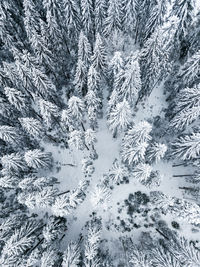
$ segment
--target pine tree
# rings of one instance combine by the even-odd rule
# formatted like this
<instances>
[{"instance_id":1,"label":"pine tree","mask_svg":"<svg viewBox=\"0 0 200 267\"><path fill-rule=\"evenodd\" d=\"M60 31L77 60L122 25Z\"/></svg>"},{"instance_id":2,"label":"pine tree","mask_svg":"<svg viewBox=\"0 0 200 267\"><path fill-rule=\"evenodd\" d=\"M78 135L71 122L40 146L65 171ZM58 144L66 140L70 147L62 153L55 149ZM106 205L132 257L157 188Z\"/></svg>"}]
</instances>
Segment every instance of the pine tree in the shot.
<instances>
[{"instance_id":1,"label":"pine tree","mask_svg":"<svg viewBox=\"0 0 200 267\"><path fill-rule=\"evenodd\" d=\"M8 100L18 111L23 112L27 110L27 105L29 105L29 104L25 95L20 91L13 88L7 87L5 87L4 90L5 94L8 99Z\"/></svg>"},{"instance_id":2,"label":"pine tree","mask_svg":"<svg viewBox=\"0 0 200 267\"><path fill-rule=\"evenodd\" d=\"M72 267L70 266L78 267L80 263L80 258L81 254L80 247L79 243L75 242L70 242L67 247L67 248L64 253L62 265L62 267Z\"/></svg>"},{"instance_id":3,"label":"pine tree","mask_svg":"<svg viewBox=\"0 0 200 267\"><path fill-rule=\"evenodd\" d=\"M93 15L94 13L92 0L81 0L80 3L81 1L80 5L81 3L81 8L82 22L83 28L87 35L91 33L93 29Z\"/></svg>"},{"instance_id":4,"label":"pine tree","mask_svg":"<svg viewBox=\"0 0 200 267\"><path fill-rule=\"evenodd\" d=\"M189 0L185 0L179 1L180 0L175 0L171 12L171 16L176 16L179 18L178 37L181 39L186 36L186 35L193 20L193 12L195 7L194 5L194 1Z\"/></svg>"},{"instance_id":5,"label":"pine tree","mask_svg":"<svg viewBox=\"0 0 200 267\"><path fill-rule=\"evenodd\" d=\"M107 37L116 31L120 31L122 27L122 9L121 2L118 0L109 0L108 5L109 5L108 7L107 16L105 20L105 26L104 33Z\"/></svg>"},{"instance_id":6,"label":"pine tree","mask_svg":"<svg viewBox=\"0 0 200 267\"><path fill-rule=\"evenodd\" d=\"M92 51L91 53L91 46L89 42L87 37L84 35L83 31L81 31L79 36L78 49L78 56L79 60L83 62L86 67L88 67L90 63Z\"/></svg>"},{"instance_id":7,"label":"pine tree","mask_svg":"<svg viewBox=\"0 0 200 267\"><path fill-rule=\"evenodd\" d=\"M88 71L87 80L88 93L90 91L94 91L95 93L99 90L100 76L96 69L93 65L91 65Z\"/></svg>"},{"instance_id":8,"label":"pine tree","mask_svg":"<svg viewBox=\"0 0 200 267\"><path fill-rule=\"evenodd\" d=\"M140 143L141 142L147 142L151 140L150 132L152 131L152 127L151 124L146 121L141 121L135 125L133 125L131 129L128 130L124 137L123 141L125 145L129 145L127 144L133 145L135 141L136 142Z\"/></svg>"},{"instance_id":9,"label":"pine tree","mask_svg":"<svg viewBox=\"0 0 200 267\"><path fill-rule=\"evenodd\" d=\"M44 152L39 149L33 149L35 150L30 150L25 153L24 157L26 162L29 167L36 169L46 168L50 168L52 164L52 158L51 153L47 152Z\"/></svg>"},{"instance_id":10,"label":"pine tree","mask_svg":"<svg viewBox=\"0 0 200 267\"><path fill-rule=\"evenodd\" d=\"M140 92L139 91L139 96L138 100L142 99L145 96L149 96L153 89L159 81L161 81L163 78L168 72L170 68L169 59L169 51L170 47L168 47L168 43L172 40L168 40L168 42L163 42L165 41L163 37L163 29L158 28L151 36L146 42L142 50L141 51L140 58L141 76L142 84L142 88Z\"/></svg>"},{"instance_id":11,"label":"pine tree","mask_svg":"<svg viewBox=\"0 0 200 267\"><path fill-rule=\"evenodd\" d=\"M101 267L100 259L98 253L98 248L100 244L101 238L101 227L102 227L99 221L91 221L89 224L87 236L87 238L85 242L85 262L84 262L86 267L93 266Z\"/></svg>"},{"instance_id":12,"label":"pine tree","mask_svg":"<svg viewBox=\"0 0 200 267\"><path fill-rule=\"evenodd\" d=\"M113 164L112 168L109 172L109 176L114 182L115 183L119 183L129 176L127 168L121 163L120 164L118 160L115 160Z\"/></svg>"},{"instance_id":13,"label":"pine tree","mask_svg":"<svg viewBox=\"0 0 200 267\"><path fill-rule=\"evenodd\" d=\"M124 99L123 102L118 103L116 106L111 112L108 120L109 128L112 132L114 137L115 137L117 133L121 131L126 130L129 125L131 124L132 118L132 114L130 106L128 102Z\"/></svg>"},{"instance_id":14,"label":"pine tree","mask_svg":"<svg viewBox=\"0 0 200 267\"><path fill-rule=\"evenodd\" d=\"M141 162L145 160L145 153L148 146L149 145L145 142L139 142L141 143L135 142L133 146L123 144L122 146L121 157L123 161L123 162L128 163L128 165L136 164Z\"/></svg>"},{"instance_id":15,"label":"pine tree","mask_svg":"<svg viewBox=\"0 0 200 267\"><path fill-rule=\"evenodd\" d=\"M46 248L48 249L44 252L43 253L41 259L41 267L49 267L47 266L51 267L55 266L56 263L58 263L59 259L58 251L53 248L49 247L51 248Z\"/></svg>"},{"instance_id":16,"label":"pine tree","mask_svg":"<svg viewBox=\"0 0 200 267\"><path fill-rule=\"evenodd\" d=\"M4 141L14 145L15 144L19 144L21 141L21 137L19 132L17 128L12 126L8 126L4 125L5 126L0 126L0 139L2 139Z\"/></svg>"},{"instance_id":17,"label":"pine tree","mask_svg":"<svg viewBox=\"0 0 200 267\"><path fill-rule=\"evenodd\" d=\"M78 2L75 0L63 0L63 16L65 19L65 27L67 28L68 36L68 37L72 39L72 38L77 36L79 32L80 28L80 23L81 25L80 18L80 10Z\"/></svg>"},{"instance_id":18,"label":"pine tree","mask_svg":"<svg viewBox=\"0 0 200 267\"><path fill-rule=\"evenodd\" d=\"M140 90L141 90L141 85L140 68L137 56L135 55L131 55L131 56L128 60L127 65L126 63L125 69L123 75L123 80L122 84L118 89L120 95L127 100L130 104L135 103L133 102L137 100L136 99ZM116 81L115 82L115 86L117 86Z\"/></svg>"},{"instance_id":19,"label":"pine tree","mask_svg":"<svg viewBox=\"0 0 200 267\"><path fill-rule=\"evenodd\" d=\"M164 157L167 150L167 146L165 144L154 142L147 150L147 157L150 162L154 162L155 161L156 163L162 159Z\"/></svg>"},{"instance_id":20,"label":"pine tree","mask_svg":"<svg viewBox=\"0 0 200 267\"><path fill-rule=\"evenodd\" d=\"M200 50L198 50L195 54L188 58L188 59L185 63L180 69L177 75L177 78L181 86L192 86L200 74Z\"/></svg>"},{"instance_id":21,"label":"pine tree","mask_svg":"<svg viewBox=\"0 0 200 267\"><path fill-rule=\"evenodd\" d=\"M114 54L114 56L112 58L111 62L109 63L109 67L111 71L112 73L113 71L113 73L114 79L120 71L122 68L123 70L124 63L124 59L123 61L122 55L120 51L116 51Z\"/></svg>"},{"instance_id":22,"label":"pine tree","mask_svg":"<svg viewBox=\"0 0 200 267\"><path fill-rule=\"evenodd\" d=\"M83 114L85 110L85 106L83 101L79 97L73 96L69 99L68 103L68 107L74 119L78 121L80 123L82 120Z\"/></svg>"},{"instance_id":23,"label":"pine tree","mask_svg":"<svg viewBox=\"0 0 200 267\"><path fill-rule=\"evenodd\" d=\"M39 104L40 112L44 120L47 124L49 127L52 123L52 121L54 121L58 123L57 118L59 115L59 110L58 106L50 102L40 98L39 100Z\"/></svg>"},{"instance_id":24,"label":"pine tree","mask_svg":"<svg viewBox=\"0 0 200 267\"><path fill-rule=\"evenodd\" d=\"M86 86L87 80L86 82L87 76L87 68L84 62L80 59L78 59L76 69L74 80L75 92L76 95L82 97L80 96L85 95L86 90Z\"/></svg>"},{"instance_id":25,"label":"pine tree","mask_svg":"<svg viewBox=\"0 0 200 267\"><path fill-rule=\"evenodd\" d=\"M178 137L172 144L172 155L177 157L183 160L188 160L197 158L200 154L200 133L193 133L191 134L190 134Z\"/></svg>"},{"instance_id":26,"label":"pine tree","mask_svg":"<svg viewBox=\"0 0 200 267\"><path fill-rule=\"evenodd\" d=\"M89 147L91 146L92 148L97 141L96 136L96 135L95 131L90 128L91 129L87 129L85 132L85 144Z\"/></svg>"},{"instance_id":27,"label":"pine tree","mask_svg":"<svg viewBox=\"0 0 200 267\"><path fill-rule=\"evenodd\" d=\"M136 25L137 10L136 5L137 5L137 1L133 0L123 0L122 3L123 19L122 18L123 24L123 29L128 35L132 36L134 32Z\"/></svg>"},{"instance_id":28,"label":"pine tree","mask_svg":"<svg viewBox=\"0 0 200 267\"><path fill-rule=\"evenodd\" d=\"M93 192L92 192L90 200L94 208L103 207L103 208L107 208L107 205L110 199L110 193L111 195L109 188L103 183L99 183L101 184L96 185Z\"/></svg>"},{"instance_id":29,"label":"pine tree","mask_svg":"<svg viewBox=\"0 0 200 267\"><path fill-rule=\"evenodd\" d=\"M167 7L168 1L166 0L162 0L158 2L157 3L154 7L153 5L153 7L149 17L147 21L147 23L145 27L145 32L143 42L145 42L157 28L163 25L165 16L167 12Z\"/></svg>"},{"instance_id":30,"label":"pine tree","mask_svg":"<svg viewBox=\"0 0 200 267\"><path fill-rule=\"evenodd\" d=\"M107 56L105 47L102 39L99 33L97 33L96 36L95 44L92 58L92 62L93 66L98 72L103 71L104 73L107 66Z\"/></svg>"},{"instance_id":31,"label":"pine tree","mask_svg":"<svg viewBox=\"0 0 200 267\"><path fill-rule=\"evenodd\" d=\"M27 133L36 138L42 137L44 134L44 128L42 124L39 120L32 118L19 118L20 123L22 126L22 127Z\"/></svg>"},{"instance_id":32,"label":"pine tree","mask_svg":"<svg viewBox=\"0 0 200 267\"><path fill-rule=\"evenodd\" d=\"M7 173L19 173L25 171L27 167L26 166L26 162L24 160L23 155L22 155L19 153L11 153L13 154L5 155L1 158L1 163L4 169Z\"/></svg>"},{"instance_id":33,"label":"pine tree","mask_svg":"<svg viewBox=\"0 0 200 267\"><path fill-rule=\"evenodd\" d=\"M67 229L66 224L66 220L63 218L58 218L54 216L50 216L47 223L44 227L42 232L45 239L46 244L52 246L53 244L53 242L55 242L61 239L62 238L64 233Z\"/></svg>"},{"instance_id":34,"label":"pine tree","mask_svg":"<svg viewBox=\"0 0 200 267\"><path fill-rule=\"evenodd\" d=\"M133 170L133 177L137 179L140 182L145 184L150 176L152 171L152 167L148 164L141 163L141 164L136 165Z\"/></svg>"},{"instance_id":35,"label":"pine tree","mask_svg":"<svg viewBox=\"0 0 200 267\"><path fill-rule=\"evenodd\" d=\"M74 147L79 150L83 150L84 149L84 145L85 145L83 132L78 130L73 130L71 133L70 131L69 138L68 142L70 147L72 148Z\"/></svg>"},{"instance_id":36,"label":"pine tree","mask_svg":"<svg viewBox=\"0 0 200 267\"><path fill-rule=\"evenodd\" d=\"M40 16L37 10L36 9L34 2L31 0L25 0L23 1L25 17L24 18L24 23L26 31L28 38L32 38L34 30L35 32L39 31L39 22Z\"/></svg>"},{"instance_id":37,"label":"pine tree","mask_svg":"<svg viewBox=\"0 0 200 267\"><path fill-rule=\"evenodd\" d=\"M102 33L104 24L105 22L107 8L107 4L106 0L95 0L94 18L95 32L97 32Z\"/></svg>"}]
</instances>

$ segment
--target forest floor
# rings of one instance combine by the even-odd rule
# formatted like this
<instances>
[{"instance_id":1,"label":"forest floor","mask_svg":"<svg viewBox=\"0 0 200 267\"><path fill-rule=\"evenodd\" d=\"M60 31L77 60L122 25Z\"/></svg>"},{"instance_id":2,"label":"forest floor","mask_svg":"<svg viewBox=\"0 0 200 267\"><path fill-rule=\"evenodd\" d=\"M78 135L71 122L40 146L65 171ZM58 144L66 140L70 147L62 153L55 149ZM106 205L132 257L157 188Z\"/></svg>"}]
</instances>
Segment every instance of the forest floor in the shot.
<instances>
[{"instance_id":1,"label":"forest floor","mask_svg":"<svg viewBox=\"0 0 200 267\"><path fill-rule=\"evenodd\" d=\"M132 236L136 242L141 232L149 232L153 235L159 236L154 227L145 227L144 224L139 228L131 227L129 231L122 231L120 224L121 220L126 221L130 219L124 200L128 199L130 194L140 191L149 195L150 191L154 191L158 190L169 196L183 198L183 193L178 187L186 185L185 179L173 177L176 174L184 174L188 172L187 168L182 166L174 168L172 166L174 162L163 160L158 163L153 165L154 170L159 170L162 176L161 186L149 189L130 177L129 182L117 185L113 187L110 201L106 209L96 209L97 216L102 216L103 228L103 238L107 239L109 246L121 246L121 243L116 244L116 237ZM64 246L71 240L76 240L94 210L90 200L92 191L102 178L111 168L115 159L119 157L120 145L122 137L113 138L107 127L106 118L107 94L107 90L104 95L104 103L103 118L98 120L97 143L94 145L99 158L94 161L95 172L92 175L86 198L82 204L67 218L68 222L68 229L64 241ZM51 175L57 178L60 183L59 188L63 191L70 189L76 188L79 181L85 179L81 169L81 160L88 155L88 150L80 151L67 149L63 147L58 147L51 144L45 144L45 150L52 152L56 168L52 171ZM152 121L153 118L159 115L160 117L164 116L164 110L167 106L165 99L166 97L163 93L163 85L154 88L153 92L147 100L139 106L134 118L134 122L138 122L142 120ZM167 226L173 229L170 222L175 221L180 224L179 233L192 240L200 240L199 233L192 232L192 226L187 222L168 214L161 217L169 225ZM72 164L76 166L64 165L66 164Z\"/></svg>"}]
</instances>

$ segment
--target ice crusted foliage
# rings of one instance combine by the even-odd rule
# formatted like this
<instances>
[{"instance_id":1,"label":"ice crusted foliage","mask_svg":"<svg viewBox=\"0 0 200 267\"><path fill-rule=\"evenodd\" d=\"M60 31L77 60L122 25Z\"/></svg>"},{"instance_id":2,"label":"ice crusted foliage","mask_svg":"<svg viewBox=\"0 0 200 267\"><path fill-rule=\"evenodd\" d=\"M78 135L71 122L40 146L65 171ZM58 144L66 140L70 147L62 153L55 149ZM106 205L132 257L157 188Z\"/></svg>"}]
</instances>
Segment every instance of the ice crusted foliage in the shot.
<instances>
[{"instance_id":1,"label":"ice crusted foliage","mask_svg":"<svg viewBox=\"0 0 200 267\"><path fill-rule=\"evenodd\" d=\"M113 183L118 183L122 181L124 177L125 178L129 176L129 173L126 167L121 163L120 164L118 160L115 160L113 164L112 168L109 172L109 177L115 182Z\"/></svg>"},{"instance_id":2,"label":"ice crusted foliage","mask_svg":"<svg viewBox=\"0 0 200 267\"><path fill-rule=\"evenodd\" d=\"M139 182L144 183L145 183L150 176L152 169L153 168L149 165L147 164L137 164L139 165L135 166L132 172L133 173L133 177L137 179Z\"/></svg>"},{"instance_id":3,"label":"ice crusted foliage","mask_svg":"<svg viewBox=\"0 0 200 267\"><path fill-rule=\"evenodd\" d=\"M167 146L165 144L157 143L156 142L152 144L148 150L147 148L147 156L149 161L150 159L150 163L151 162L155 161L156 163L162 159L164 157L167 150Z\"/></svg>"},{"instance_id":4,"label":"ice crusted foliage","mask_svg":"<svg viewBox=\"0 0 200 267\"><path fill-rule=\"evenodd\" d=\"M43 136L44 132L44 127L40 121L36 119L32 118L19 118L19 120L21 124L23 129L29 134L33 137L37 137L36 138Z\"/></svg>"},{"instance_id":5,"label":"ice crusted foliage","mask_svg":"<svg viewBox=\"0 0 200 267\"><path fill-rule=\"evenodd\" d=\"M64 253L62 265L62 267L78 266L80 262L80 258L81 254L79 243L75 242L70 242L70 243L67 247L67 248Z\"/></svg>"}]
</instances>

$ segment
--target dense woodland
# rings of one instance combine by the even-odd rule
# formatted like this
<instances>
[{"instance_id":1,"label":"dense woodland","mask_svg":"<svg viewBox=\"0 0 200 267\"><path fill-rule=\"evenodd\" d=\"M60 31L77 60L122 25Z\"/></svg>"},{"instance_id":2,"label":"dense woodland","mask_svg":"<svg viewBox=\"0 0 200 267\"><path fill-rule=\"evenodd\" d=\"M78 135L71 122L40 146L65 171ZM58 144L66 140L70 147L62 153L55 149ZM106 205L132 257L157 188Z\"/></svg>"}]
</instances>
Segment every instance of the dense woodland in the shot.
<instances>
[{"instance_id":1,"label":"dense woodland","mask_svg":"<svg viewBox=\"0 0 200 267\"><path fill-rule=\"evenodd\" d=\"M0 2L0 208L0 266L5 267L152 267L200 267L200 128L199 124L200 112L200 6L197 0L5 0ZM163 107L156 116L150 114L147 109L147 103L154 108L161 100L150 101L152 94L162 95ZM107 160L106 155L111 155L112 163L103 175L99 175L98 168L103 168ZM170 194L168 189L173 187L176 180L175 194ZM118 204L118 218L113 211ZM125 187L129 190L126 196Z\"/></svg>"}]
</instances>

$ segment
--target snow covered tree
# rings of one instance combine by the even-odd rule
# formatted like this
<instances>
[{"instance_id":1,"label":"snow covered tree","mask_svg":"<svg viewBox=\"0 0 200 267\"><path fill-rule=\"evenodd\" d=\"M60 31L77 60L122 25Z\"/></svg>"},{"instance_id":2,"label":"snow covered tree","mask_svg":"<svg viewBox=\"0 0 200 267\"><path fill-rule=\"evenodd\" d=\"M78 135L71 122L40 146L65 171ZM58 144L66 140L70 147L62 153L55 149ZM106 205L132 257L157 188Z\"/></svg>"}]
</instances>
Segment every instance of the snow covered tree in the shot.
<instances>
[{"instance_id":1,"label":"snow covered tree","mask_svg":"<svg viewBox=\"0 0 200 267\"><path fill-rule=\"evenodd\" d=\"M49 78L44 72L39 69L33 67L32 72L33 82L36 89L37 87L37 89L36 93L40 96L44 97L42 98L47 98L47 96L51 96L56 92L56 88L52 81Z\"/></svg>"},{"instance_id":2,"label":"snow covered tree","mask_svg":"<svg viewBox=\"0 0 200 267\"><path fill-rule=\"evenodd\" d=\"M165 42L163 33L164 29L162 29L158 28L151 36L146 42L140 54L141 79L142 81L142 88L139 93L139 97L138 100L142 99L145 96L149 96L153 89L162 78L167 75L169 68L170 70L169 57L169 52L168 43L172 40L168 40L168 42Z\"/></svg>"},{"instance_id":3,"label":"snow covered tree","mask_svg":"<svg viewBox=\"0 0 200 267\"><path fill-rule=\"evenodd\" d=\"M70 242L67 247L67 248L64 253L62 265L62 267L66 267L75 266L73 267L79 266L81 259L80 261L81 252L80 248L80 244L76 242Z\"/></svg>"},{"instance_id":4,"label":"snow covered tree","mask_svg":"<svg viewBox=\"0 0 200 267\"><path fill-rule=\"evenodd\" d=\"M130 258L129 261L134 266L143 267L141 266L148 267L146 266L151 266L152 260L147 253L144 253L144 251L135 247L131 252Z\"/></svg>"},{"instance_id":5,"label":"snow covered tree","mask_svg":"<svg viewBox=\"0 0 200 267\"><path fill-rule=\"evenodd\" d=\"M140 162L145 160L145 153L148 146L149 145L145 142L139 142L141 143L135 142L133 146L123 144L122 146L121 157L123 161L124 162L129 164L127 165L130 165L140 163Z\"/></svg>"},{"instance_id":6,"label":"snow covered tree","mask_svg":"<svg viewBox=\"0 0 200 267\"><path fill-rule=\"evenodd\" d=\"M199 117L200 98L199 91L200 86L196 85L191 88L187 87L182 89L181 90L177 95L174 101L174 106L175 106L173 110L172 115L173 116L170 122L170 127L174 129L174 128L178 131L180 131L187 127Z\"/></svg>"},{"instance_id":7,"label":"snow covered tree","mask_svg":"<svg viewBox=\"0 0 200 267\"><path fill-rule=\"evenodd\" d=\"M85 258L84 262L86 267L92 266L96 266L99 267L100 265L100 261L98 253L98 249L100 244L101 238L101 224L98 220L97 223L95 220L90 222L88 228L87 237L85 241Z\"/></svg>"},{"instance_id":8,"label":"snow covered tree","mask_svg":"<svg viewBox=\"0 0 200 267\"><path fill-rule=\"evenodd\" d=\"M79 36L78 51L78 55L79 61L80 59L83 63L84 61L85 66L88 67L90 63L91 57L91 46L89 42L87 37L84 35L83 31L81 31Z\"/></svg>"},{"instance_id":9,"label":"snow covered tree","mask_svg":"<svg viewBox=\"0 0 200 267\"><path fill-rule=\"evenodd\" d=\"M113 179L114 183L120 183L125 178L129 176L129 174L127 169L121 162L120 164L118 160L115 160L114 162L111 171L110 169L108 174L112 181Z\"/></svg>"},{"instance_id":10,"label":"snow covered tree","mask_svg":"<svg viewBox=\"0 0 200 267\"><path fill-rule=\"evenodd\" d=\"M115 53L114 51L114 57L113 55L112 59L109 64L109 68L111 72L113 72L114 79L116 77L119 72L123 67L124 65L124 61L122 57L122 53L120 51L116 51Z\"/></svg>"},{"instance_id":11,"label":"snow covered tree","mask_svg":"<svg viewBox=\"0 0 200 267\"><path fill-rule=\"evenodd\" d=\"M158 1L155 6L154 5L151 11L150 15L147 21L145 28L145 32L143 40L144 43L158 27L162 26L162 25L164 22L165 16L167 12L167 10L168 0L160 0L162 1Z\"/></svg>"},{"instance_id":12,"label":"snow covered tree","mask_svg":"<svg viewBox=\"0 0 200 267\"><path fill-rule=\"evenodd\" d=\"M8 100L18 111L23 112L27 110L28 103L27 98L22 92L13 88L7 87L5 87L4 90L5 94L8 99Z\"/></svg>"},{"instance_id":13,"label":"snow covered tree","mask_svg":"<svg viewBox=\"0 0 200 267\"><path fill-rule=\"evenodd\" d=\"M87 72L87 68L85 63L80 59L78 59L76 69L74 80L75 92L76 95L79 96L85 95L86 89L86 84Z\"/></svg>"},{"instance_id":14,"label":"snow covered tree","mask_svg":"<svg viewBox=\"0 0 200 267\"><path fill-rule=\"evenodd\" d=\"M152 131L152 127L151 124L146 121L141 121L135 125L132 126L125 134L123 141L126 146L128 144L133 145L134 143L135 142L147 142L151 140L150 132Z\"/></svg>"},{"instance_id":15,"label":"snow covered tree","mask_svg":"<svg viewBox=\"0 0 200 267\"><path fill-rule=\"evenodd\" d=\"M20 123L22 126L22 127L27 133L36 138L42 137L44 134L44 127L40 121L36 119L32 118L31 118L25 117L27 118L19 118Z\"/></svg>"},{"instance_id":16,"label":"snow covered tree","mask_svg":"<svg viewBox=\"0 0 200 267\"><path fill-rule=\"evenodd\" d=\"M149 178L152 171L152 167L148 164L143 163L136 165L133 169L132 174L133 172L133 177L137 179L140 182L145 184L145 183L148 179Z\"/></svg>"},{"instance_id":17,"label":"snow covered tree","mask_svg":"<svg viewBox=\"0 0 200 267\"><path fill-rule=\"evenodd\" d=\"M97 127L97 118L101 105L101 100L93 90L89 90L86 95L85 98L86 107L88 118L90 123L90 127L94 129L95 128Z\"/></svg>"},{"instance_id":18,"label":"snow covered tree","mask_svg":"<svg viewBox=\"0 0 200 267\"><path fill-rule=\"evenodd\" d=\"M35 222L27 222L18 229L16 229L12 236L8 239L4 247L3 248L0 260L0 264L3 266L10 266L14 265L16 266L20 264L23 256L25 252L33 246L36 240L36 236L34 232L35 232L38 226Z\"/></svg>"},{"instance_id":19,"label":"snow covered tree","mask_svg":"<svg viewBox=\"0 0 200 267\"><path fill-rule=\"evenodd\" d=\"M1 159L1 163L4 169L7 173L19 173L25 171L27 167L26 166L26 162L25 162L22 154L18 153L11 153L13 154L4 155Z\"/></svg>"},{"instance_id":20,"label":"snow covered tree","mask_svg":"<svg viewBox=\"0 0 200 267\"><path fill-rule=\"evenodd\" d=\"M87 35L91 33L92 33L93 27L93 15L94 13L92 0L83 0L79 1L81 2L81 8L82 22L83 28Z\"/></svg>"},{"instance_id":21,"label":"snow covered tree","mask_svg":"<svg viewBox=\"0 0 200 267\"><path fill-rule=\"evenodd\" d=\"M0 126L0 139L2 139L2 140L11 144L19 144L21 141L21 137L19 132L17 128L15 127L9 126L3 125L5 126Z\"/></svg>"},{"instance_id":22,"label":"snow covered tree","mask_svg":"<svg viewBox=\"0 0 200 267\"><path fill-rule=\"evenodd\" d=\"M102 71L104 72L107 66L107 55L106 51L105 46L101 37L99 33L97 33L96 36L95 44L92 57L92 62L93 66L98 72Z\"/></svg>"},{"instance_id":23,"label":"snow covered tree","mask_svg":"<svg viewBox=\"0 0 200 267\"><path fill-rule=\"evenodd\" d=\"M91 65L88 72L87 81L88 92L90 91L94 91L95 93L99 90L100 76L96 69L93 65Z\"/></svg>"},{"instance_id":24,"label":"snow covered tree","mask_svg":"<svg viewBox=\"0 0 200 267\"><path fill-rule=\"evenodd\" d=\"M107 185L103 184L105 183L101 183L97 185L96 185L91 195L90 202L91 200L91 203L95 209L99 207L107 208L107 205L110 199L111 192Z\"/></svg>"},{"instance_id":25,"label":"snow covered tree","mask_svg":"<svg viewBox=\"0 0 200 267\"><path fill-rule=\"evenodd\" d=\"M72 130L74 131L70 132L69 137L69 141L68 139L69 146L73 148L74 147L79 150L83 150L84 148L85 143L84 136L83 132L78 130Z\"/></svg>"},{"instance_id":26,"label":"snow covered tree","mask_svg":"<svg viewBox=\"0 0 200 267\"><path fill-rule=\"evenodd\" d=\"M178 137L172 144L172 155L177 157L183 160L188 160L197 158L200 154L200 133L193 133L191 134L190 134Z\"/></svg>"},{"instance_id":27,"label":"snow covered tree","mask_svg":"<svg viewBox=\"0 0 200 267\"><path fill-rule=\"evenodd\" d=\"M180 69L177 75L177 78L180 84L180 86L192 86L197 78L199 77L200 73L200 50L198 50L195 54L188 58L188 59L185 63Z\"/></svg>"},{"instance_id":28,"label":"snow covered tree","mask_svg":"<svg viewBox=\"0 0 200 267\"><path fill-rule=\"evenodd\" d=\"M80 29L80 23L81 25L80 18L80 10L78 2L75 0L64 0L63 3L63 16L65 19L65 26L67 29L69 39L70 38L77 37L78 34Z\"/></svg>"},{"instance_id":29,"label":"snow covered tree","mask_svg":"<svg viewBox=\"0 0 200 267\"><path fill-rule=\"evenodd\" d=\"M95 0L94 18L94 22L95 32L103 33L103 29L105 21L107 8L107 4L106 0Z\"/></svg>"},{"instance_id":30,"label":"snow covered tree","mask_svg":"<svg viewBox=\"0 0 200 267\"><path fill-rule=\"evenodd\" d=\"M96 135L95 131L91 129L87 129L85 133L85 142L88 147L91 147L89 146L93 147L95 142L97 142Z\"/></svg>"},{"instance_id":31,"label":"snow covered tree","mask_svg":"<svg viewBox=\"0 0 200 267\"><path fill-rule=\"evenodd\" d=\"M50 102L40 98L39 100L39 104L40 112L44 120L47 124L49 127L52 123L52 121L54 121L58 123L57 118L59 115L59 110L58 106Z\"/></svg>"},{"instance_id":32,"label":"snow covered tree","mask_svg":"<svg viewBox=\"0 0 200 267\"><path fill-rule=\"evenodd\" d=\"M137 11L136 4L137 6L137 1L133 0L123 0L122 3L122 7L123 15L122 17L123 29L128 35L132 36L134 32L136 24Z\"/></svg>"},{"instance_id":33,"label":"snow covered tree","mask_svg":"<svg viewBox=\"0 0 200 267\"><path fill-rule=\"evenodd\" d=\"M114 31L120 31L122 28L122 8L121 1L117 0L109 0L108 5L107 18L106 16L105 23L104 34L107 36L111 35Z\"/></svg>"},{"instance_id":34,"label":"snow covered tree","mask_svg":"<svg viewBox=\"0 0 200 267\"><path fill-rule=\"evenodd\" d=\"M30 150L25 153L24 157L26 162L29 167L36 169L46 168L50 168L52 164L52 158L51 153L47 152L44 152L39 149L33 149L35 150Z\"/></svg>"},{"instance_id":35,"label":"snow covered tree","mask_svg":"<svg viewBox=\"0 0 200 267\"><path fill-rule=\"evenodd\" d=\"M156 163L162 159L164 157L167 150L167 146L165 144L154 142L154 143L150 145L150 146L147 150L146 155L147 153L147 157L150 162L154 162L155 161Z\"/></svg>"},{"instance_id":36,"label":"snow covered tree","mask_svg":"<svg viewBox=\"0 0 200 267\"><path fill-rule=\"evenodd\" d=\"M58 251L54 248L50 248L52 247L48 248L47 249L46 251L42 253L41 262L41 267L51 267L55 266L56 263L58 263L59 259Z\"/></svg>"},{"instance_id":37,"label":"snow covered tree","mask_svg":"<svg viewBox=\"0 0 200 267\"><path fill-rule=\"evenodd\" d=\"M46 225L44 226L43 231L43 235L47 244L47 246L50 245L52 246L53 244L53 242L55 242L59 240L63 237L64 232L67 230L66 224L66 220L63 218L58 218L54 216L50 216Z\"/></svg>"},{"instance_id":38,"label":"snow covered tree","mask_svg":"<svg viewBox=\"0 0 200 267\"><path fill-rule=\"evenodd\" d=\"M194 10L194 1L189 0L185 0L179 1L180 0L175 0L171 11L171 16L176 16L179 18L178 37L178 38L183 39L181 38L185 37L188 32L190 26L193 20Z\"/></svg>"},{"instance_id":39,"label":"snow covered tree","mask_svg":"<svg viewBox=\"0 0 200 267\"><path fill-rule=\"evenodd\" d=\"M73 118L79 122L77 123L81 123L82 121L83 115L85 110L85 106L83 100L78 97L74 96L73 96L69 99L68 104L69 111L70 111Z\"/></svg>"},{"instance_id":40,"label":"snow covered tree","mask_svg":"<svg viewBox=\"0 0 200 267\"><path fill-rule=\"evenodd\" d=\"M109 116L108 120L109 128L112 132L114 137L121 131L126 130L129 125L131 124L132 120L132 112L129 104L124 98L124 100L116 105L117 106L113 108Z\"/></svg>"},{"instance_id":41,"label":"snow covered tree","mask_svg":"<svg viewBox=\"0 0 200 267\"><path fill-rule=\"evenodd\" d=\"M24 12L25 15L24 19L24 23L26 31L28 38L32 38L34 30L35 31L39 31L39 22L40 16L36 8L35 4L33 0L23 0Z\"/></svg>"},{"instance_id":42,"label":"snow covered tree","mask_svg":"<svg viewBox=\"0 0 200 267\"><path fill-rule=\"evenodd\" d=\"M64 109L63 111L62 109L61 118L62 126L63 124L65 129L66 128L69 130L73 129L73 120L71 112L69 109Z\"/></svg>"},{"instance_id":43,"label":"snow covered tree","mask_svg":"<svg viewBox=\"0 0 200 267\"><path fill-rule=\"evenodd\" d=\"M137 100L136 99L140 90L141 90L141 85L140 68L137 56L135 55L131 55L131 57L129 58L124 70L123 77L123 81L121 85L118 89L120 95L127 100L130 104L135 103L133 102Z\"/></svg>"}]
</instances>

